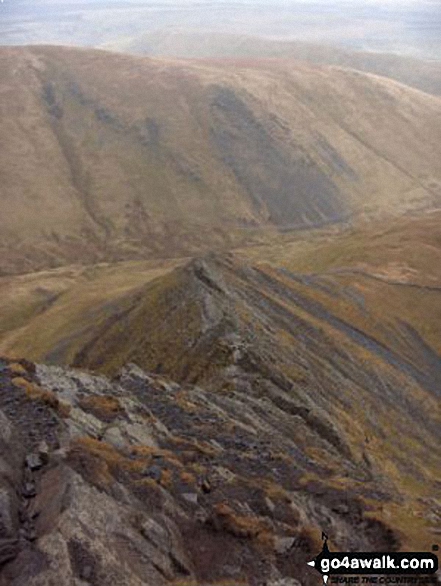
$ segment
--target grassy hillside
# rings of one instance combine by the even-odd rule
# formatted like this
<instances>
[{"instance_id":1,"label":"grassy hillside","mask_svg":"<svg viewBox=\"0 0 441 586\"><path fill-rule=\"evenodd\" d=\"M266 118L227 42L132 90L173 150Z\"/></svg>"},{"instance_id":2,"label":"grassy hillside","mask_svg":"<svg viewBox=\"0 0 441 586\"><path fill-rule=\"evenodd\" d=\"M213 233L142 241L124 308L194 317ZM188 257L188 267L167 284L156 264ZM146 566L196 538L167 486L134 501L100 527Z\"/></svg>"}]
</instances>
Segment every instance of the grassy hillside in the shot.
<instances>
[{"instance_id":1,"label":"grassy hillside","mask_svg":"<svg viewBox=\"0 0 441 586\"><path fill-rule=\"evenodd\" d=\"M440 211L416 216L343 230L327 229L267 236L266 242L235 250L231 258L233 274L243 267L258 267L265 271L275 268L298 276L297 285L335 314L377 337L386 345L390 344L389 330L383 328L383 323L406 321L436 352L441 352L439 333L441 321L439 294L441 286ZM146 310L149 328L141 317L136 319L142 340L148 330L167 333L180 331L177 325L168 324L173 308L184 307L188 292L192 290L193 271L186 268L191 259L182 258L168 261L134 261L85 267L80 265L0 279L0 310L2 315L0 350L28 356L35 360L50 360L67 364L74 362L76 354L96 336L102 326L107 333L108 321L120 326L118 316ZM101 365L106 369L113 361L117 368L132 358L132 351L142 352L143 344L136 338L137 326L132 328L131 317L124 327L128 328L130 344L121 344ZM154 369L167 353L169 340L165 340L163 351L157 346L155 351L162 356L158 362L144 360L142 366ZM194 302L194 312L202 312L205 304ZM179 355L169 351L168 361L179 360ZM169 373L178 378L183 374L172 368ZM183 339L176 334L173 343L184 344ZM180 297L184 290L182 301L171 302L170 298ZM190 310L183 318L191 321L193 314ZM107 348L106 334L102 338L102 347Z\"/></svg>"},{"instance_id":2,"label":"grassy hillside","mask_svg":"<svg viewBox=\"0 0 441 586\"><path fill-rule=\"evenodd\" d=\"M204 58L287 58L305 61L313 64L332 65L354 69L387 77L434 95L441 95L441 63L435 60L431 61L387 53L346 50L335 46L297 41L278 40L237 34L189 31L174 29L146 33L142 35L122 38L107 43L105 47L113 50L159 57Z\"/></svg>"},{"instance_id":3,"label":"grassy hillside","mask_svg":"<svg viewBox=\"0 0 441 586\"><path fill-rule=\"evenodd\" d=\"M86 269L67 269L1 279L2 312L8 315L8 331L3 332L0 351L58 364L69 364L115 375L128 361L184 384L196 384L211 392L216 405L244 404L243 410L236 410L244 426L275 426L279 444L301 473L301 489L316 498L333 490L354 490L361 499L367 529L379 537L378 522L392 529L401 548L426 550L434 539L439 511L431 497L439 491L436 479L440 461L439 444L441 364L439 332L441 325L441 275L440 212L337 233L329 229L306 235L284 236L283 240L184 263L171 262L166 266L132 262ZM38 304L44 293L49 301Z\"/></svg>"},{"instance_id":4,"label":"grassy hillside","mask_svg":"<svg viewBox=\"0 0 441 586\"><path fill-rule=\"evenodd\" d=\"M441 100L378 77L331 67L306 66L282 61L185 62L146 59L90 50L34 47L0 49L1 106L0 127L2 216L0 220L0 271L21 272L65 264L190 255L211 249L221 249L260 238L260 231L316 226L362 216L371 218L438 206L441 196L438 148L441 134Z\"/></svg>"}]
</instances>

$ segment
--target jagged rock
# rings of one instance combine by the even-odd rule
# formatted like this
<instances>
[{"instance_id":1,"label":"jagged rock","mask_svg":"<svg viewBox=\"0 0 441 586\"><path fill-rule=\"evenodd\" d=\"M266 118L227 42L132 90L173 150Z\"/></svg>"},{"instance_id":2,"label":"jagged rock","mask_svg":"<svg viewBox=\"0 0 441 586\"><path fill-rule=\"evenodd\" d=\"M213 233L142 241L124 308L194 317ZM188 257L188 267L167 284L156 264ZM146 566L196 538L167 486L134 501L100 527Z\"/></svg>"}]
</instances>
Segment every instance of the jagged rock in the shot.
<instances>
[{"instance_id":1,"label":"jagged rock","mask_svg":"<svg viewBox=\"0 0 441 586\"><path fill-rule=\"evenodd\" d=\"M268 508L271 512L275 512L274 511L276 507L273 501L267 497L265 497L265 503Z\"/></svg>"},{"instance_id":2,"label":"jagged rock","mask_svg":"<svg viewBox=\"0 0 441 586\"><path fill-rule=\"evenodd\" d=\"M36 491L36 487L34 482L26 482L23 487L21 493L24 498L29 499L35 497L37 493Z\"/></svg>"},{"instance_id":3,"label":"jagged rock","mask_svg":"<svg viewBox=\"0 0 441 586\"><path fill-rule=\"evenodd\" d=\"M26 456L25 462L27 467L32 471L34 471L38 470L42 468L44 464L43 460L40 455L41 454L37 454L33 453L35 454L30 454Z\"/></svg>"},{"instance_id":4,"label":"jagged rock","mask_svg":"<svg viewBox=\"0 0 441 586\"><path fill-rule=\"evenodd\" d=\"M106 429L102 437L102 440L118 449L124 449L127 445L127 441L124 437L122 433L120 427L113 426Z\"/></svg>"},{"instance_id":5,"label":"jagged rock","mask_svg":"<svg viewBox=\"0 0 441 586\"><path fill-rule=\"evenodd\" d=\"M37 538L37 532L35 527L31 522L30 524L29 519L21 528L20 526L19 534L21 538L26 540L30 542L35 541Z\"/></svg>"},{"instance_id":6,"label":"jagged rock","mask_svg":"<svg viewBox=\"0 0 441 586\"><path fill-rule=\"evenodd\" d=\"M92 577L93 573L93 566L91 565L85 565L81 570L80 575L81 579L82 579L89 582Z\"/></svg>"},{"instance_id":7,"label":"jagged rock","mask_svg":"<svg viewBox=\"0 0 441 586\"><path fill-rule=\"evenodd\" d=\"M4 563L0 571L0 586L42 586L89 583L94 586L159 586L186 582L200 586L241 579L250 584L278 586L317 586L306 577L306 561L319 551L321 530L325 528L338 541L338 548L350 547L361 551L400 547L392 530L382 522L373 520L369 509L349 482L326 485L327 472L299 449L305 433L313 448L317 430L305 427L306 411L299 415L300 398L290 400L285 390L265 382L265 397L242 392L212 393L201 387L171 385L160 377L128 373L114 381L57 368L55 377L46 366L40 380L56 381L71 409L53 430L53 442L40 443L53 412L35 411L34 419L9 416L0 448L0 538L4 540ZM116 424L107 425L82 409L80 396L113 392L126 413ZM329 448L350 479L359 473L358 460L346 462L335 441ZM8 373L0 374L0 403L8 398ZM381 498L380 488L386 489L378 478L368 494ZM420 502L434 512L436 502ZM326 442L333 438L318 426ZM28 466L22 466L27 453Z\"/></svg>"},{"instance_id":8,"label":"jagged rock","mask_svg":"<svg viewBox=\"0 0 441 586\"><path fill-rule=\"evenodd\" d=\"M18 553L19 548L18 547L18 539L14 538L0 538L0 566L11 560L15 558Z\"/></svg>"},{"instance_id":9,"label":"jagged rock","mask_svg":"<svg viewBox=\"0 0 441 586\"><path fill-rule=\"evenodd\" d=\"M0 538L8 538L14 536L17 530L18 524L18 516L19 510L17 497L13 488L9 483L5 483L4 485L0 484Z\"/></svg>"},{"instance_id":10,"label":"jagged rock","mask_svg":"<svg viewBox=\"0 0 441 586\"><path fill-rule=\"evenodd\" d=\"M204 479L201 484L201 490L206 494L211 492L212 488L211 484L208 479Z\"/></svg>"},{"instance_id":11,"label":"jagged rock","mask_svg":"<svg viewBox=\"0 0 441 586\"><path fill-rule=\"evenodd\" d=\"M347 515L350 511L350 510L347 504L343 503L339 503L333 507L333 511L343 515Z\"/></svg>"},{"instance_id":12,"label":"jagged rock","mask_svg":"<svg viewBox=\"0 0 441 586\"><path fill-rule=\"evenodd\" d=\"M90 435L93 437L98 437L101 435L103 427L103 423L93 415L85 412L81 409L75 406L71 408L70 415L68 422L69 430L71 436L80 436L86 434Z\"/></svg>"},{"instance_id":13,"label":"jagged rock","mask_svg":"<svg viewBox=\"0 0 441 586\"><path fill-rule=\"evenodd\" d=\"M188 502L197 505L198 503L198 494L196 493L182 493L182 497Z\"/></svg>"},{"instance_id":14,"label":"jagged rock","mask_svg":"<svg viewBox=\"0 0 441 586\"><path fill-rule=\"evenodd\" d=\"M197 278L208 288L217 292L224 293L226 292L226 285L221 273L217 271L215 265L202 259L196 259L189 265L189 270L194 272Z\"/></svg>"},{"instance_id":15,"label":"jagged rock","mask_svg":"<svg viewBox=\"0 0 441 586\"><path fill-rule=\"evenodd\" d=\"M6 444L10 442L12 435L12 427L8 417L0 410L0 440Z\"/></svg>"},{"instance_id":16,"label":"jagged rock","mask_svg":"<svg viewBox=\"0 0 441 586\"><path fill-rule=\"evenodd\" d=\"M162 525L152 518L150 518L145 520L142 524L141 528L141 532L144 537L153 543L166 542L169 536L166 528Z\"/></svg>"},{"instance_id":17,"label":"jagged rock","mask_svg":"<svg viewBox=\"0 0 441 586\"><path fill-rule=\"evenodd\" d=\"M49 462L49 454L50 450L48 445L46 441L42 440L38 446L37 451L40 458L44 466L45 465Z\"/></svg>"},{"instance_id":18,"label":"jagged rock","mask_svg":"<svg viewBox=\"0 0 441 586\"><path fill-rule=\"evenodd\" d=\"M275 551L279 554L284 554L288 552L293 546L295 542L295 538L293 537L282 537L277 536L275 539L274 543L275 547Z\"/></svg>"},{"instance_id":19,"label":"jagged rock","mask_svg":"<svg viewBox=\"0 0 441 586\"><path fill-rule=\"evenodd\" d=\"M132 443L138 443L149 447L156 448L158 447L158 442L154 439L153 432L153 425L148 424L145 422L141 423L127 423L124 427L125 432ZM160 431L158 427L156 427L156 431Z\"/></svg>"}]
</instances>

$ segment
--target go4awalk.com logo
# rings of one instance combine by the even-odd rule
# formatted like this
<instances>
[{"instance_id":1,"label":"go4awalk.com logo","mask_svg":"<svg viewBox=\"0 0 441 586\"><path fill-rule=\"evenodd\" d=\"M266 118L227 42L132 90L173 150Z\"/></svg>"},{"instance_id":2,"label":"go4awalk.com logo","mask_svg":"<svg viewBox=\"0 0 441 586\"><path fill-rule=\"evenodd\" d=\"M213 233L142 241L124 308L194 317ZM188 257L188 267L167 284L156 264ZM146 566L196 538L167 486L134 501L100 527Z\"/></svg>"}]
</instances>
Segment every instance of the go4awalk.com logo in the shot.
<instances>
[{"instance_id":1,"label":"go4awalk.com logo","mask_svg":"<svg viewBox=\"0 0 441 586\"><path fill-rule=\"evenodd\" d=\"M331 552L328 547L328 536L322 533L323 549L309 564L322 574L324 583L327 584L329 576L365 576L374 574L378 576L368 579L358 578L331 580L340 583L347 582L353 584L359 583L396 584L414 584L418 583L416 576L432 576L431 582L436 584L437 580L433 575L438 571L438 559L435 554L418 552L414 553L405 552L381 553L383 552L353 553ZM387 576L401 576L394 580L388 579ZM406 580L407 574L411 577ZM414 577L412 582L412 574Z\"/></svg>"}]
</instances>

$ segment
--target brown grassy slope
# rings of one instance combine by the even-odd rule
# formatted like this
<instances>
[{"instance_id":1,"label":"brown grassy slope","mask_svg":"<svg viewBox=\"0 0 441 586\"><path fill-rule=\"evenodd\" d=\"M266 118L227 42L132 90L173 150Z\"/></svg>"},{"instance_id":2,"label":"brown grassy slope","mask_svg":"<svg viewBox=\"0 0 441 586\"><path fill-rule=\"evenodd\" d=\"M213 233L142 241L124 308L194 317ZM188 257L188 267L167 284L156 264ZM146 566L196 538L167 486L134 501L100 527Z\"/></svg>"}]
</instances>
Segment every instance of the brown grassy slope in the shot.
<instances>
[{"instance_id":1,"label":"brown grassy slope","mask_svg":"<svg viewBox=\"0 0 441 586\"><path fill-rule=\"evenodd\" d=\"M106 319L127 332L127 344L118 342L114 355L109 350L103 368L115 363L117 368L132 357L132 351L142 352L145 342L154 354L151 360L143 361L143 366L154 369L164 358L170 362L169 372L179 379L183 372L171 366L171 362L176 361L183 367L187 341L194 335L194 342L203 328L200 322L210 318L211 312L220 319L222 314L201 296L198 284L187 270L171 271L176 265L188 262L184 259L179 261L131 262L85 268L75 267L0 279L1 350L28 356L35 360L51 360L67 364L72 363L76 354L95 337L102 326L108 331ZM329 311L389 345L390 326L403 319L429 344L440 353L439 333L441 320L439 297L441 278L440 213L436 212L343 231L327 229L268 238L269 243L238 249L234 254L236 266L243 264L274 270L286 270L300 277L296 287L310 298L324 304ZM163 335L164 343L152 348L157 337ZM107 349L107 332L102 341L103 348ZM177 352L170 351L171 344L181 349ZM129 310L123 321L117 318ZM180 318L186 322L184 326L179 325ZM171 331L176 334L169 340Z\"/></svg>"},{"instance_id":2,"label":"brown grassy slope","mask_svg":"<svg viewBox=\"0 0 441 586\"><path fill-rule=\"evenodd\" d=\"M339 233L331 231L317 231L314 238L309 235L287 235L271 244L245 248L237 251L238 256L249 262L274 266L323 280L323 290L336 288L355 288L352 303L350 296L344 301L332 301L332 311L349 311L347 319L352 320L350 307L354 301L359 304L365 301L376 314L376 319L366 313L363 327L374 331L382 322L400 318L408 322L441 354L441 340L439 335L441 320L441 304L439 298L441 287L441 248L440 211L415 217L406 217L393 222L380 223L374 227L370 225L348 229Z\"/></svg>"},{"instance_id":3,"label":"brown grassy slope","mask_svg":"<svg viewBox=\"0 0 441 586\"><path fill-rule=\"evenodd\" d=\"M292 424L283 429L294 437L297 448L296 462L304 453L332 471L324 484L340 487L354 487L354 478L360 481L360 471L352 473L350 462L367 465L363 487L373 485L373 502L367 488L366 501L372 508L370 515L385 522L397 532L404 548L430 547L438 518L431 499L440 493L437 478L441 455L439 450L441 367L440 327L441 321L441 281L432 277L425 286L423 257L420 274L413 257L408 266L403 262L401 269L416 267L404 278L387 272L400 239L412 236L407 225L389 240L390 251L383 249L383 275L377 280L380 263L375 255L375 264L366 263L363 274L347 271L302 275L261 261L252 267L237 262L233 257L213 258L176 271L144 291L144 301L132 306L123 320L109 321L76 356L75 364L113 372L129 360L181 380L199 384L227 396L265 397L269 404L293 416ZM303 479L307 489L313 491L319 478L313 473ZM383 490L394 497L377 497ZM280 416L274 415L278 427L282 425ZM368 252L360 258L369 259Z\"/></svg>"},{"instance_id":4,"label":"brown grassy slope","mask_svg":"<svg viewBox=\"0 0 441 586\"><path fill-rule=\"evenodd\" d=\"M358 341L374 362L376 354L388 362L391 352L423 372L426 360L432 365L439 364L440 345L441 303L440 247L435 245L439 238L439 214L398 222L394 228L387 226L335 236L317 235L314 247L310 239L303 245L310 264L321 269L298 272L295 253L300 255L301 241L289 245L248 248L238 255L196 261L148 284L145 289L127 296L120 308L125 320L109 319L84 346L75 359L78 364L113 372L131 360L150 370L160 369L176 379L194 382L216 379L222 369L229 366L236 337L253 332L250 338L258 344L261 337L273 337L280 319L277 314L271 318L274 302L286 313L274 342L274 347L291 340L289 314L295 324L299 314L308 322L320 324L319 330L339 340L343 333L349 336L349 354L353 351L354 340L342 322L368 339L365 344ZM293 368L293 373L303 377L304 368ZM311 351L306 338L305 352ZM401 256L397 263L397 252L400 248ZM255 259L250 266L247 256Z\"/></svg>"},{"instance_id":5,"label":"brown grassy slope","mask_svg":"<svg viewBox=\"0 0 441 586\"><path fill-rule=\"evenodd\" d=\"M165 374L182 383L195 383L214 392L213 400L229 406L229 397L247 406L236 413L246 428L261 420L260 401L265 400L265 419L297 447L291 454L281 441L281 452L290 454L302 472L301 483L307 493L331 489L356 491L361 497L369 517L394 528L404 549L427 549L432 543L439 513L433 498L438 492L441 367L439 334L441 321L440 212L337 233L322 230L314 235L284 236L284 242L240 250L234 254L207 257L176 268L130 263L69 272L65 270L2 279L2 304L8 298L9 331L4 333L0 350L43 361L87 367L114 375L127 361ZM63 292L48 305L34 308L43 291ZM307 459L326 470L326 477L308 469ZM13 291L22 291L22 300L13 297ZM182 403L186 409L194 409L191 403Z\"/></svg>"},{"instance_id":6,"label":"brown grassy slope","mask_svg":"<svg viewBox=\"0 0 441 586\"><path fill-rule=\"evenodd\" d=\"M68 363L72 360L77 345L82 345L88 338L88 332L94 332L98 324L114 315L118 316L121 300L138 289L146 286L148 282L166 274L178 265L184 263L185 259L177 261L134 261L122 263L95 265L87 268L79 266L50 270L18 276L4 277L0 279L1 315L0 327L1 347L8 352L17 352L23 355L34 355L38 347L42 354L49 354L52 350L54 362ZM60 341L60 351L56 350Z\"/></svg>"},{"instance_id":7,"label":"brown grassy slope","mask_svg":"<svg viewBox=\"0 0 441 586\"><path fill-rule=\"evenodd\" d=\"M403 548L427 550L433 539L438 512L433 497L440 493L437 480L440 458L439 450L441 367L439 340L441 287L439 233L439 213L399 221L393 226L366 227L357 234L352 232L331 237L329 232L316 235L315 248L310 235L304 246L310 273L297 271L301 239L275 248L268 246L191 262L142 285L130 275L134 265L124 264L124 278L119 281L116 266L74 286L41 315L35 316L13 340L11 350L39 359L91 368L114 375L129 360L185 383L194 383L214 392L212 401L227 406L231 397L245 406L235 411L247 430L263 417L297 447L292 453L280 439L281 453L293 458L302 473L301 483L307 493L347 489L359 493L371 518L383 521L398 534ZM128 283L133 278L132 287L113 296L109 283ZM309 459L327 471L318 474L305 463ZM105 301L95 294L99 290L109 291ZM395 263L396 253L401 248L401 265ZM266 402L263 416L259 401ZM190 401L184 408L194 409Z\"/></svg>"},{"instance_id":8,"label":"brown grassy slope","mask_svg":"<svg viewBox=\"0 0 441 586\"><path fill-rule=\"evenodd\" d=\"M350 68L387 77L434 95L441 95L441 63L437 61L428 61L386 53L351 51L332 46L298 41L287 41L255 37L235 34L192 32L181 30L162 30L136 37L122 38L111 43L106 44L106 48L113 50L159 57L175 57L195 59L205 58L272 58L295 59L321 65L333 65Z\"/></svg>"},{"instance_id":9,"label":"brown grassy slope","mask_svg":"<svg viewBox=\"0 0 441 586\"><path fill-rule=\"evenodd\" d=\"M370 223L361 224L341 230L334 229L298 232L290 232L283 236L278 236L259 246L238 249L237 253L254 262L261 260L285 266L299 272L308 273L328 271L346 267L354 269L368 266L373 273L387 272L387 266L400 265L408 268L407 280L428 285L440 284L441 276L441 267L439 263L441 240L440 227L441 211L433 211L422 214L405 216L391 221L378 222L374 225ZM396 279L406 281L405 270L402 275L396 274Z\"/></svg>"},{"instance_id":10,"label":"brown grassy slope","mask_svg":"<svg viewBox=\"0 0 441 586\"><path fill-rule=\"evenodd\" d=\"M353 215L397 214L410 209L440 205L439 140L441 133L441 100L380 78L351 71L278 62L199 63L153 60L89 50L32 47L0 49L1 109L0 145L1 201L1 271L23 271L70 262L90 262L188 254L231 245L249 238L253 230L260 227L307 226L338 221Z\"/></svg>"}]
</instances>

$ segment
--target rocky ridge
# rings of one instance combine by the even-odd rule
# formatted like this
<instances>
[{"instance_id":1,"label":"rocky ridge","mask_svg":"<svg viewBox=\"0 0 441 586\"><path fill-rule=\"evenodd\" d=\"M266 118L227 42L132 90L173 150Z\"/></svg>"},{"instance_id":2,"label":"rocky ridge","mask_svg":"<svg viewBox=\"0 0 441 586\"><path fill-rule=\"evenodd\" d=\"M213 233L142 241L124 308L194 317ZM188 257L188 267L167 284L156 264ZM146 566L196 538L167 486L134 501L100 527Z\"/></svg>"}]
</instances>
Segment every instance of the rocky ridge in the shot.
<instances>
[{"instance_id":1,"label":"rocky ridge","mask_svg":"<svg viewBox=\"0 0 441 586\"><path fill-rule=\"evenodd\" d=\"M75 370L2 359L0 366L1 469L0 474L0 586L48 586L52 584L92 585L241 584L276 586L314 586L321 580L305 563L319 551L321 530L328 532L336 549L365 550L400 549L400 533L372 515L374 503L398 498L379 485L380 478L369 481L370 467L366 461L353 466L352 475L361 481L355 486L335 484L325 466L295 449L295 428L300 417L264 398L236 393L214 395L199 387L173 383L164 376L147 374L133 364L124 367L113 380ZM431 505L432 516L441 514L434 501ZM329 454L339 450L329 442Z\"/></svg>"}]
</instances>

